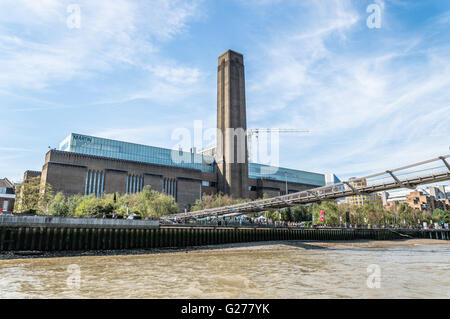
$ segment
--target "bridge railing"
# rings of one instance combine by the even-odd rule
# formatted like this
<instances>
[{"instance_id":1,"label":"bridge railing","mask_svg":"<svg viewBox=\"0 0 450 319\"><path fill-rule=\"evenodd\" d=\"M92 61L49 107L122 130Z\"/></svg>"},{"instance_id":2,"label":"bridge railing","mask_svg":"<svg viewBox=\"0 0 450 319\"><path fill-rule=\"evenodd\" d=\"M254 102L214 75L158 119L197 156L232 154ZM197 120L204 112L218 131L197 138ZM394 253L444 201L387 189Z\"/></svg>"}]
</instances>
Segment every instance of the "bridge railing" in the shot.
<instances>
[{"instance_id":1,"label":"bridge railing","mask_svg":"<svg viewBox=\"0 0 450 319\"><path fill-rule=\"evenodd\" d=\"M424 176L438 176L446 173L450 170L447 159L450 155L446 155L444 156L425 161L402 167L393 169L363 177L366 181L368 186L393 183L396 182L396 179L405 181L407 185L407 181L412 180L418 179Z\"/></svg>"},{"instance_id":2,"label":"bridge railing","mask_svg":"<svg viewBox=\"0 0 450 319\"><path fill-rule=\"evenodd\" d=\"M323 200L332 200L349 196L372 193L400 188L410 188L414 189L417 185L433 183L448 180L450 179L450 166L448 160L450 154L440 157L417 163L381 172L331 185L316 188L286 195L221 207L208 209L162 217L161 220L188 219L192 219L210 216L234 216L254 212L259 212L271 209L277 209L297 205L319 202Z\"/></svg>"}]
</instances>

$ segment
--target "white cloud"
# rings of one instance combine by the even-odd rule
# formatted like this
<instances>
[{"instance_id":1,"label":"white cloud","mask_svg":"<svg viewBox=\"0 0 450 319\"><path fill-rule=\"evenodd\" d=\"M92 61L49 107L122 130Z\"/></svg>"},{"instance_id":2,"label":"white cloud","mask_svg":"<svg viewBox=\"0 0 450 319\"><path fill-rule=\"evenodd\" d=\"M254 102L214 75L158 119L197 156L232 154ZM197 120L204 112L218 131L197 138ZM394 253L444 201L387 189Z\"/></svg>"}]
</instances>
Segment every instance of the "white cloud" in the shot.
<instances>
[{"instance_id":1,"label":"white cloud","mask_svg":"<svg viewBox=\"0 0 450 319\"><path fill-rule=\"evenodd\" d=\"M264 56L256 67L257 73L253 80L249 80L249 117L262 126L309 129L313 132L307 137L281 137L289 150L281 150L281 164L301 169L332 172L348 176L355 172L363 174L433 157L448 151L448 137L450 133L450 111L448 106L450 99L450 68L448 64L450 49L445 44L430 48L425 40L427 34L411 33L406 37L402 34L385 34L383 38L364 33L366 37L372 36L380 45L372 51L361 46L368 44L365 39L355 39L355 34L361 35L361 29L365 27L365 11L358 12L351 1L326 2L310 2L305 14L308 18L302 25L279 31L276 36L265 40L257 52ZM293 145L298 145L296 151L292 150ZM353 43L360 43L356 50ZM274 120L273 113L279 114ZM442 23L442 18L435 23Z\"/></svg>"},{"instance_id":2,"label":"white cloud","mask_svg":"<svg viewBox=\"0 0 450 319\"><path fill-rule=\"evenodd\" d=\"M161 78L162 78L168 82L178 84L185 84L190 85L197 82L200 76L199 70L195 68L171 66L167 65L153 65L146 68L151 71L156 75Z\"/></svg>"},{"instance_id":3,"label":"white cloud","mask_svg":"<svg viewBox=\"0 0 450 319\"><path fill-rule=\"evenodd\" d=\"M73 79L91 77L98 73L116 70L122 66L132 66L142 69L154 69L157 76L161 76L169 81L179 81L186 79L192 83L196 81L199 75L199 71L191 67L179 65L159 53L159 45L186 31L188 21L196 17L199 11L198 0L134 1L119 0L111 1L101 0L95 1L81 0L77 1L81 9L81 28L69 29L66 24L66 20L69 15L66 11L67 6L72 1L42 0L28 0L8 1L0 2L0 11L9 13L0 24L0 89L11 91L18 89L39 89L50 88L53 84ZM32 28L33 39L29 36Z\"/></svg>"}]
</instances>

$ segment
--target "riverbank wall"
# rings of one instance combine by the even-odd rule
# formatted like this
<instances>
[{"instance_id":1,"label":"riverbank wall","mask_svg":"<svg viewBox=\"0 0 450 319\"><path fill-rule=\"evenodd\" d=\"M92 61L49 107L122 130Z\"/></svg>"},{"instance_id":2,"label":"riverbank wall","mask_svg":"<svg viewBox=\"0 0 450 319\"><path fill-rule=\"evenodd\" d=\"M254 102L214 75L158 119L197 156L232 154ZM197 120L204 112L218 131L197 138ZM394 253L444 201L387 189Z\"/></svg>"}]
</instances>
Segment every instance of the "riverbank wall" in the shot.
<instances>
[{"instance_id":1,"label":"riverbank wall","mask_svg":"<svg viewBox=\"0 0 450 319\"><path fill-rule=\"evenodd\" d=\"M297 240L315 241L382 240L393 240L415 238L450 240L450 230L375 229L324 228L320 229L290 228L205 226L161 226L157 221L137 220L79 219L73 218L41 217L19 218L9 217L0 219L0 251L62 251L85 250L112 250L170 248L180 248L197 246L264 241Z\"/></svg>"}]
</instances>

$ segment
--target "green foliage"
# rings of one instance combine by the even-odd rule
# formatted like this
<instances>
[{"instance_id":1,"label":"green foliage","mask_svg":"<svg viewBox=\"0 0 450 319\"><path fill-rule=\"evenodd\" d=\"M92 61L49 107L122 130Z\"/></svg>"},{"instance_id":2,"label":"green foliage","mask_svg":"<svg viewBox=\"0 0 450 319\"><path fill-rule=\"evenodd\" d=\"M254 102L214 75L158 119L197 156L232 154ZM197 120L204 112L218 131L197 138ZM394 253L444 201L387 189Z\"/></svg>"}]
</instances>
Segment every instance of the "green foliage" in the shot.
<instances>
[{"instance_id":1,"label":"green foliage","mask_svg":"<svg viewBox=\"0 0 450 319\"><path fill-rule=\"evenodd\" d=\"M76 209L81 203L84 200L85 196L79 195L75 195L67 198L67 203L66 201L67 207L67 217L74 217L75 215Z\"/></svg>"},{"instance_id":2,"label":"green foliage","mask_svg":"<svg viewBox=\"0 0 450 319\"><path fill-rule=\"evenodd\" d=\"M214 195L206 195L204 194L201 200L197 200L193 206L191 207L191 211L195 211L200 210L225 206L247 202L250 200L246 199L236 199L231 197L227 195L224 195L221 193Z\"/></svg>"},{"instance_id":3,"label":"green foliage","mask_svg":"<svg viewBox=\"0 0 450 319\"><path fill-rule=\"evenodd\" d=\"M280 221L283 219L283 215L280 211L276 210L268 210L270 211L265 211L263 214L263 216L273 221L273 222Z\"/></svg>"},{"instance_id":4,"label":"green foliage","mask_svg":"<svg viewBox=\"0 0 450 319\"><path fill-rule=\"evenodd\" d=\"M263 216L274 221L299 222L303 221L308 222L312 221L312 216L314 216L314 224L340 225L346 222L346 213L349 213L351 224L366 225L370 225L415 226L420 224L424 221L430 221L431 217L435 222L445 221L443 222L450 222L450 211L436 210L432 216L429 212L416 210L413 209L405 203L400 204L397 209L390 211L384 208L381 203L373 203L367 202L360 206L352 206L348 204L339 204L330 201L326 201L319 204L314 204L306 206L296 206L281 210L270 210L263 213ZM320 222L320 210L324 210L324 221Z\"/></svg>"},{"instance_id":5,"label":"green foliage","mask_svg":"<svg viewBox=\"0 0 450 319\"><path fill-rule=\"evenodd\" d=\"M310 206L311 212L314 217L314 224L323 224L340 225L340 216L345 221L345 210L334 202L323 202L320 204L314 204ZM324 222L320 222L320 210L324 210Z\"/></svg>"},{"instance_id":6,"label":"green foliage","mask_svg":"<svg viewBox=\"0 0 450 319\"><path fill-rule=\"evenodd\" d=\"M64 217L68 216L68 214L69 208L65 197L63 193L62 192L58 192L55 196L50 202L48 208L48 212L47 210L46 215L59 216Z\"/></svg>"},{"instance_id":7,"label":"green foliage","mask_svg":"<svg viewBox=\"0 0 450 319\"><path fill-rule=\"evenodd\" d=\"M75 211L75 217L98 218L106 217L112 215L114 208L113 202L108 199L104 198L97 198L90 196L80 202L78 206Z\"/></svg>"},{"instance_id":8,"label":"green foliage","mask_svg":"<svg viewBox=\"0 0 450 319\"><path fill-rule=\"evenodd\" d=\"M290 207L292 217L292 221L296 222L307 221L311 221L312 219L312 214L309 208L305 206L295 206L291 208Z\"/></svg>"},{"instance_id":9,"label":"green foliage","mask_svg":"<svg viewBox=\"0 0 450 319\"><path fill-rule=\"evenodd\" d=\"M263 216L273 221L297 222L306 221L310 221L312 218L311 210L310 207L304 206L293 206L286 209L278 210L270 210L263 213Z\"/></svg>"},{"instance_id":10,"label":"green foliage","mask_svg":"<svg viewBox=\"0 0 450 319\"><path fill-rule=\"evenodd\" d=\"M117 201L119 207L118 212L119 214L126 215L132 213L139 215L143 218L158 218L162 216L178 212L179 209L173 197L151 190L150 186L145 186L141 192L137 194L120 196Z\"/></svg>"},{"instance_id":11,"label":"green foliage","mask_svg":"<svg viewBox=\"0 0 450 319\"><path fill-rule=\"evenodd\" d=\"M445 223L449 223L450 221L450 212L449 210L445 210L438 209L434 210L431 217L432 217L433 222L441 223L442 220Z\"/></svg>"},{"instance_id":12,"label":"green foliage","mask_svg":"<svg viewBox=\"0 0 450 319\"><path fill-rule=\"evenodd\" d=\"M48 183L41 187L41 180L39 176L37 177L31 178L23 182L21 186L17 188L16 194L17 194L15 209L15 213L32 213L45 214L47 210L48 204L53 197L52 187Z\"/></svg>"},{"instance_id":13,"label":"green foliage","mask_svg":"<svg viewBox=\"0 0 450 319\"><path fill-rule=\"evenodd\" d=\"M97 198L93 195L87 196L77 195L66 198L63 193L59 192L48 202L48 209L45 214L54 216L73 217L95 218L110 217L114 215L125 218L132 214L136 214L142 218L158 218L162 216L178 212L178 206L173 197L151 190L149 186L145 186L142 192L135 194L127 194L123 195L115 194L105 194L103 198Z\"/></svg>"}]
</instances>

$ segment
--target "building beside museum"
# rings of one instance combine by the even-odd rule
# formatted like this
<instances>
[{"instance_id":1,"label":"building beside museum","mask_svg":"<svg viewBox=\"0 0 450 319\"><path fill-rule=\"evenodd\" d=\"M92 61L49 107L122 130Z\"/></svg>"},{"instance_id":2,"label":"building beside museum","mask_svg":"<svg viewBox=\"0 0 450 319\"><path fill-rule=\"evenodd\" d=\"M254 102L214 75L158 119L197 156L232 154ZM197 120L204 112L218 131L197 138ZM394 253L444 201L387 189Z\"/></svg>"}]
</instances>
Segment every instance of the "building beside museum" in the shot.
<instances>
[{"instance_id":1,"label":"building beside museum","mask_svg":"<svg viewBox=\"0 0 450 319\"><path fill-rule=\"evenodd\" d=\"M366 203L371 203L373 204L378 203L382 203L382 199L379 195L375 193L370 193L372 194L360 194L352 196L346 197L345 202L345 203L349 204L353 206L362 206ZM349 181L350 185L356 189L358 189L363 188L367 186L367 180L363 178L363 179L350 178Z\"/></svg>"},{"instance_id":2,"label":"building beside museum","mask_svg":"<svg viewBox=\"0 0 450 319\"><path fill-rule=\"evenodd\" d=\"M450 197L446 189L450 187L441 185L442 186L431 186L423 189L411 190L404 190L388 192L383 192L380 194L385 208L390 209L397 209L400 203L405 203L413 209L432 212L436 209L446 210L450 210Z\"/></svg>"},{"instance_id":3,"label":"building beside museum","mask_svg":"<svg viewBox=\"0 0 450 319\"><path fill-rule=\"evenodd\" d=\"M214 154L198 153L193 149L189 152L137 144L74 133L70 135L62 141L58 150L54 149L47 152L41 174L41 185L49 183L56 192L61 191L68 195L82 194L100 197L107 193L118 192L124 194L131 194L139 192L147 185L156 190L174 197L181 210L187 209L205 194L215 194L219 192L238 198L260 198L265 194L273 196L296 192L325 185L325 175L316 173L248 162L247 145L246 137L234 144L235 135L228 135L228 131L246 130L246 116L245 87L243 55L230 50L219 56L218 77L217 124L218 132L217 143L218 147Z\"/></svg>"},{"instance_id":4,"label":"building beside museum","mask_svg":"<svg viewBox=\"0 0 450 319\"><path fill-rule=\"evenodd\" d=\"M14 184L10 182L7 178L2 178L4 179L0 179L0 211L1 213L8 212L12 212L14 208L15 198L15 189Z\"/></svg>"}]
</instances>

